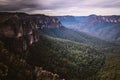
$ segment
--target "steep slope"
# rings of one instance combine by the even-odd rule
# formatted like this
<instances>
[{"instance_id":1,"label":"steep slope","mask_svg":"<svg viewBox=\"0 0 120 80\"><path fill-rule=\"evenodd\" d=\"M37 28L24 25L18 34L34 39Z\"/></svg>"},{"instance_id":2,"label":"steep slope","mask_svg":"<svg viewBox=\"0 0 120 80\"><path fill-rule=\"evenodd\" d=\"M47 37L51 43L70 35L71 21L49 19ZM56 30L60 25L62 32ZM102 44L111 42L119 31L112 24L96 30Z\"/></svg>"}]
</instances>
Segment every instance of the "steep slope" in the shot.
<instances>
[{"instance_id":1,"label":"steep slope","mask_svg":"<svg viewBox=\"0 0 120 80\"><path fill-rule=\"evenodd\" d=\"M86 44L87 45L93 46L96 47L102 47L100 48L113 45L117 45L110 42L105 41L95 37L93 37L85 33L81 32L80 32L73 30L63 27L64 28L56 29L44 29L41 31L39 31L43 33L42 34L48 35L54 37L65 39L74 41Z\"/></svg>"},{"instance_id":2,"label":"steep slope","mask_svg":"<svg viewBox=\"0 0 120 80\"><path fill-rule=\"evenodd\" d=\"M55 73L57 73L62 77L63 77L68 80L85 80L90 79L95 80L96 78L96 74L100 69L103 66L104 62L104 57L103 53L100 52L89 46L75 42L68 40L67 40L56 38L51 37L47 36L41 36L39 43L32 46L31 46L28 57L28 60L30 64L35 65L41 66L41 65L46 69Z\"/></svg>"},{"instance_id":3,"label":"steep slope","mask_svg":"<svg viewBox=\"0 0 120 80\"><path fill-rule=\"evenodd\" d=\"M26 55L15 53L11 52L7 49L5 48L6 44L5 46L4 43L0 41L0 80L63 80L61 79L60 79L58 74L55 74L46 70L43 70L42 67L36 66L31 65L26 62Z\"/></svg>"},{"instance_id":4,"label":"steep slope","mask_svg":"<svg viewBox=\"0 0 120 80\"><path fill-rule=\"evenodd\" d=\"M78 17L80 16L76 17L72 16L73 19L72 20L70 16L58 16L59 19L63 24L64 25L68 28L70 28L78 31L87 33L93 36L95 36L102 39L110 41L120 41L120 34L119 36L120 32L119 34L120 30L120 16L101 16L92 15L88 16L82 16ZM68 24L72 22L75 22L71 24Z\"/></svg>"},{"instance_id":5,"label":"steep slope","mask_svg":"<svg viewBox=\"0 0 120 80\"><path fill-rule=\"evenodd\" d=\"M110 51L114 51L114 48L111 47L111 43L99 39L95 37L92 37L82 32L78 32L70 29L65 28L61 23L56 17L41 15L30 15L23 13L0 13L0 19L1 17L0 24L0 79L5 80L62 80L93 80L97 80L102 79L102 72L99 71L105 68L102 68L106 62L106 58L103 52L107 51L107 48L111 48ZM105 47L103 48L101 50L101 47ZM64 78L66 79L61 79Z\"/></svg>"},{"instance_id":6,"label":"steep slope","mask_svg":"<svg viewBox=\"0 0 120 80\"><path fill-rule=\"evenodd\" d=\"M0 19L1 17L0 24L0 80L61 80L58 74L55 74L46 70L43 70L42 67L34 65L31 65L26 62L27 55L29 54L28 51L29 47L38 42L39 38L39 35L38 30L36 25L31 18L31 16L27 14L23 13L0 13Z\"/></svg>"},{"instance_id":7,"label":"steep slope","mask_svg":"<svg viewBox=\"0 0 120 80\"><path fill-rule=\"evenodd\" d=\"M38 32L37 27L29 15L22 13L6 13L2 14L1 12L0 19L2 16L2 20L0 22L0 38L5 44L9 45L10 50L11 49L14 49L15 52L21 52L27 50L28 47L34 43L38 41L39 36Z\"/></svg>"},{"instance_id":8,"label":"steep slope","mask_svg":"<svg viewBox=\"0 0 120 80\"><path fill-rule=\"evenodd\" d=\"M44 15L40 14L36 15L38 14L34 15L31 15L32 19L37 25L40 30L48 28L47 29L59 28L63 27L60 21L55 17Z\"/></svg>"},{"instance_id":9,"label":"steep slope","mask_svg":"<svg viewBox=\"0 0 120 80\"><path fill-rule=\"evenodd\" d=\"M70 40L75 41L82 43L85 43L92 46L95 46L100 45L98 46L103 47L109 44L110 44L110 43L103 40L101 40L95 37L93 37L89 35L82 32L80 32L66 28L61 24L61 23L56 17L52 17L43 15L32 15L32 18L36 23L38 27L39 33L42 34L49 35L49 36L61 38Z\"/></svg>"}]
</instances>

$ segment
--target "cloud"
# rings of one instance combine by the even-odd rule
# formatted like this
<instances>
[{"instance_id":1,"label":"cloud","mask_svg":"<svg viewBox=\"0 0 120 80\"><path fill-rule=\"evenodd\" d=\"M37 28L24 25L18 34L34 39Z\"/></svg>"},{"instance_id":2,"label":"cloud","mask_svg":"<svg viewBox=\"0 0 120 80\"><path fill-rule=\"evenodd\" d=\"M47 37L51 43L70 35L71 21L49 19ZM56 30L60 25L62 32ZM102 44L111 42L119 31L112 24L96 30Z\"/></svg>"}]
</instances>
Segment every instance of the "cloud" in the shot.
<instances>
[{"instance_id":1,"label":"cloud","mask_svg":"<svg viewBox=\"0 0 120 80\"><path fill-rule=\"evenodd\" d=\"M24 0L0 0L0 11L15 11L20 10L26 8L32 8L30 9L37 7L36 3L32 2L34 1Z\"/></svg>"},{"instance_id":2,"label":"cloud","mask_svg":"<svg viewBox=\"0 0 120 80\"><path fill-rule=\"evenodd\" d=\"M73 11L75 12L71 12L77 15L78 14L82 13L87 14L83 12L85 12L90 13L90 11L92 15L93 12L98 13L98 9L101 13L104 9L104 13L107 14L109 12L113 13L114 14L120 14L120 0L0 0L0 11L22 11L30 13L38 13L51 14L49 15L55 14L59 15L59 13L64 14L68 14L68 15L72 13L70 12ZM101 14L103 14L102 12Z\"/></svg>"},{"instance_id":3,"label":"cloud","mask_svg":"<svg viewBox=\"0 0 120 80\"><path fill-rule=\"evenodd\" d=\"M54 16L55 14L55 16L62 15L60 16L65 15L71 15L80 16L80 15L84 16L92 14L101 15L119 15L120 11L118 9L114 8L81 8L81 9L77 7L73 7L69 8L62 8L58 10L34 10L29 13L35 14L36 13L37 14L42 13L40 14L45 14Z\"/></svg>"}]
</instances>

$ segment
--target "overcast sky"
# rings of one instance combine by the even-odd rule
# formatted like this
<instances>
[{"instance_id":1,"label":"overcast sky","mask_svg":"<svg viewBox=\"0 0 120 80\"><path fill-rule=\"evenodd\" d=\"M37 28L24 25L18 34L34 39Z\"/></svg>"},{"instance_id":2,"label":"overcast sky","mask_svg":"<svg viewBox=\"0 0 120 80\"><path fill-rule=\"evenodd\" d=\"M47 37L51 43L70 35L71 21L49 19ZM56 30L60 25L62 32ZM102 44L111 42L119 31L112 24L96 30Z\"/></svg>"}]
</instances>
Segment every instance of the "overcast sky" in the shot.
<instances>
[{"instance_id":1,"label":"overcast sky","mask_svg":"<svg viewBox=\"0 0 120 80\"><path fill-rule=\"evenodd\" d=\"M32 13L36 14L40 14L55 15L88 15L92 14L103 15L120 15L120 0L0 0L0 11L20 11L29 13L34 14Z\"/></svg>"}]
</instances>

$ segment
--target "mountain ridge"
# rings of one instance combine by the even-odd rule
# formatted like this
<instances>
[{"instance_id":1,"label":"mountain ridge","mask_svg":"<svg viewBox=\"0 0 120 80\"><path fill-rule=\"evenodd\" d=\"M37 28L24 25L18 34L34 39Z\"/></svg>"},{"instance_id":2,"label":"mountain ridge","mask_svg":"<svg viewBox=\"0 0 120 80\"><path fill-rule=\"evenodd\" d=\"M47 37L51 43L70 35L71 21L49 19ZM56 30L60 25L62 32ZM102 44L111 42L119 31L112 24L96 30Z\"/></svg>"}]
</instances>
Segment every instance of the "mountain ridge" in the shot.
<instances>
[{"instance_id":1,"label":"mountain ridge","mask_svg":"<svg viewBox=\"0 0 120 80\"><path fill-rule=\"evenodd\" d=\"M105 51L109 51L114 52L113 46L117 46L115 44L105 41L95 37L93 37L85 33L66 28L57 18L57 17L42 15L31 15L24 13L0 13L0 19L1 17L0 24L0 71L1 71L0 75L0 79L7 80L22 80L66 80L64 79L69 80L73 79L78 80L98 80L98 76L97 74L102 68L105 63L106 58L104 54Z\"/></svg>"},{"instance_id":2,"label":"mountain ridge","mask_svg":"<svg viewBox=\"0 0 120 80\"><path fill-rule=\"evenodd\" d=\"M92 15L88 16L78 16L80 17L72 16L58 16L58 18L61 22L62 24L68 28L76 30L82 32L84 32L91 35L99 38L104 40L111 41L120 41L120 34L119 36L120 28L120 16L101 16Z\"/></svg>"}]
</instances>

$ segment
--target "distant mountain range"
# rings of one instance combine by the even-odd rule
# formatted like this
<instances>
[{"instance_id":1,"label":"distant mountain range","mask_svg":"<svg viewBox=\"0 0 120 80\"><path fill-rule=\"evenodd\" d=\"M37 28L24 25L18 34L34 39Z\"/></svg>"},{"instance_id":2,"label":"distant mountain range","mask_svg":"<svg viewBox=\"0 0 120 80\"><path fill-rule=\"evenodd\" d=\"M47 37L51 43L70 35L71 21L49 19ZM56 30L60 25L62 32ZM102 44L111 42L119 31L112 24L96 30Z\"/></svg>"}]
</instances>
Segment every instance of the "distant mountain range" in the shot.
<instances>
[{"instance_id":1,"label":"distant mountain range","mask_svg":"<svg viewBox=\"0 0 120 80\"><path fill-rule=\"evenodd\" d=\"M0 13L0 19L1 17L0 24L0 37L5 43L9 45L11 49L14 49L14 51L18 51L19 52L27 50L27 49L31 44L36 43L39 39L39 35L48 35L54 37L66 39L79 42L84 43L91 45L96 45L103 46L107 44L105 43L109 43L103 40L101 40L95 37L89 35L85 33L72 30L73 28L76 29L78 28L79 30L80 31L81 31L82 28L75 25L80 22L86 23L86 18L88 21L88 18L86 17L75 17L71 16L67 17L56 17L48 16L40 14L36 15L31 15L23 13L6 13L2 12L4 13ZM67 26L68 28L68 25L72 25L75 27L71 27L72 29L69 29L64 26ZM64 24L68 22L71 24L66 25ZM90 28L94 30L97 27L94 27ZM88 29L87 27L89 26L85 27ZM14 46L15 48L15 49L13 48ZM90 21L89 23L91 23ZM90 18L91 20L91 17Z\"/></svg>"},{"instance_id":2,"label":"distant mountain range","mask_svg":"<svg viewBox=\"0 0 120 80\"><path fill-rule=\"evenodd\" d=\"M99 38L104 40L111 41L120 41L120 16L101 16L92 15L88 16L57 16L57 17L65 27L76 30L82 32L84 32L91 35Z\"/></svg>"},{"instance_id":3,"label":"distant mountain range","mask_svg":"<svg viewBox=\"0 0 120 80\"><path fill-rule=\"evenodd\" d=\"M113 74L116 75L117 68L116 67L114 68L115 64L109 65L106 67L110 67L101 72L104 65L111 62L110 60L106 62L106 58L105 54L113 53L114 52L119 50L119 48L113 48L115 47L119 47L119 45L109 41L115 41L113 42L120 41L120 17L118 16L98 16L94 15L88 16L48 16L41 14L37 14L32 15L24 13L18 13L0 12L0 80L106 80L110 74L109 73L107 69L116 69L115 70ZM112 80L118 80L119 78L114 79L110 77L111 79ZM119 66L119 61L115 63ZM120 59L118 55L118 59L114 58L117 60ZM104 41L106 40L110 40L108 41ZM103 71L107 70L107 72ZM99 74L97 73L100 72Z\"/></svg>"}]
</instances>

